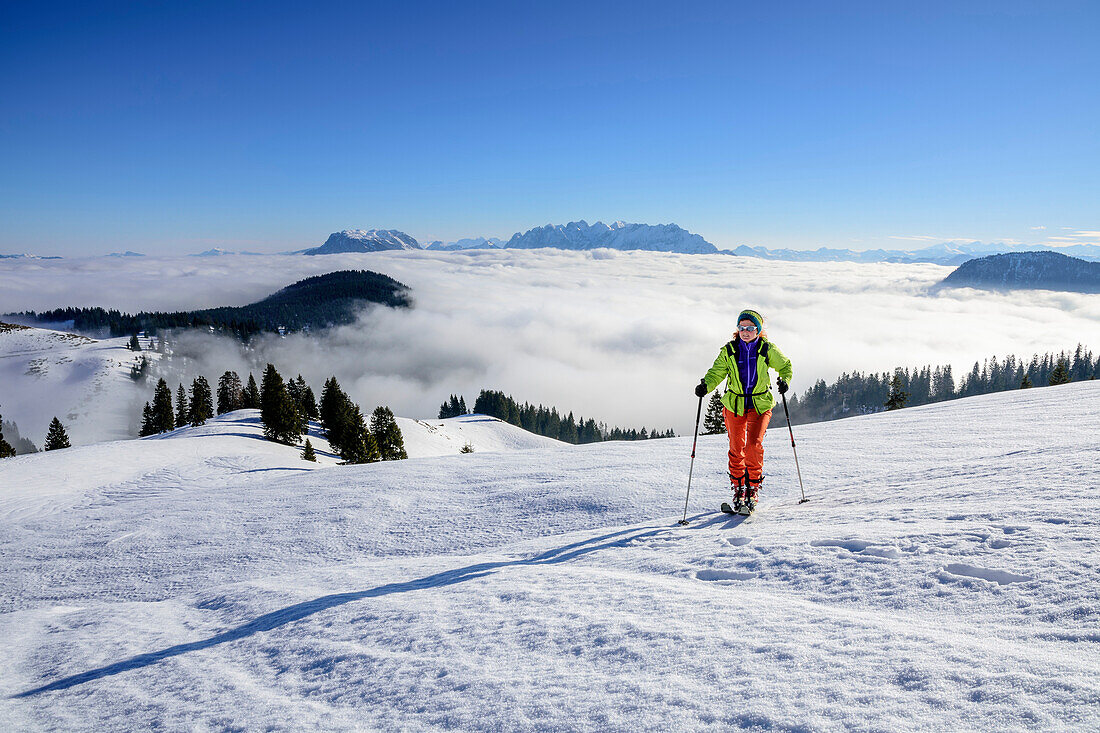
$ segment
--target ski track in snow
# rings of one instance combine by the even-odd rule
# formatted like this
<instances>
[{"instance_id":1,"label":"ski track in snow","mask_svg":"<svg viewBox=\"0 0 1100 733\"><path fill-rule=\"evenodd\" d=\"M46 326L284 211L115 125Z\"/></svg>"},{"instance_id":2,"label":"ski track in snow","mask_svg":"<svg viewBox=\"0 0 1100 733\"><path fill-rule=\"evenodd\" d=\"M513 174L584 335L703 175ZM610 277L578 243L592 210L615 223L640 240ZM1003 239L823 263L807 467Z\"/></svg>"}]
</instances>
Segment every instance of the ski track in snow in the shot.
<instances>
[{"instance_id":1,"label":"ski track in snow","mask_svg":"<svg viewBox=\"0 0 1100 733\"><path fill-rule=\"evenodd\" d=\"M9 668L0 682L0 727L7 729L401 729L758 730L1094 729L1100 725L1100 448L1100 385L1091 382L983 397L797 428L799 456L810 502L802 505L785 425L767 436L767 477L758 512L748 518L723 514L725 436L701 437L687 527L679 527L691 438L422 458L360 467L303 464L296 449L257 440L255 422L232 417L160 438L92 446L0 462L0 646Z\"/></svg>"}]
</instances>

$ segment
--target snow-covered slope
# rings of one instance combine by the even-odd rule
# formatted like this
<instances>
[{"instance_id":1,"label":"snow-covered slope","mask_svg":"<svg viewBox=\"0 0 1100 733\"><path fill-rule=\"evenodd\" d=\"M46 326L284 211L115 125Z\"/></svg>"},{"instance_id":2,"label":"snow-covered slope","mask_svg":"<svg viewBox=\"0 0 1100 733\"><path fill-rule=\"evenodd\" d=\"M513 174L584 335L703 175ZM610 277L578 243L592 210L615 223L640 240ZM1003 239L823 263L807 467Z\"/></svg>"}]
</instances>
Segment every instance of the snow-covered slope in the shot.
<instances>
[{"instance_id":1,"label":"snow-covered slope","mask_svg":"<svg viewBox=\"0 0 1100 733\"><path fill-rule=\"evenodd\" d=\"M799 459L811 502L802 506L786 429L777 423L767 438L769 475L758 514L746 520L715 512L724 492L724 436L700 437L687 528L680 527L691 438L437 457L355 467L306 465L243 432L239 439L177 436L82 448L0 461L0 652L7 663L0 684L2 729L338 729L825 730L1094 729L1100 725L1100 454L1094 428L1100 423L1100 384L1091 382L993 395L797 428ZM118 445L148 451L124 457Z\"/></svg>"},{"instance_id":2,"label":"snow-covered slope","mask_svg":"<svg viewBox=\"0 0 1100 733\"><path fill-rule=\"evenodd\" d=\"M398 417L397 422L402 432L407 453L411 458L431 456L453 455L460 452L467 445L475 452L524 450L538 448L564 447L569 445L560 441L534 434L487 415L472 414L459 417L437 420L417 420Z\"/></svg>"},{"instance_id":3,"label":"snow-covered slope","mask_svg":"<svg viewBox=\"0 0 1100 733\"><path fill-rule=\"evenodd\" d=\"M318 255L354 252L370 252L390 250L421 250L419 243L411 236L396 230L356 230L345 230L331 234L323 245L303 251L307 255Z\"/></svg>"},{"instance_id":4,"label":"snow-covered slope","mask_svg":"<svg viewBox=\"0 0 1100 733\"><path fill-rule=\"evenodd\" d=\"M55 415L64 424L73 445L124 438L131 434L124 429L135 416L140 416L140 403L134 404L135 393L129 374L134 360L143 354L153 361L160 357L154 352L133 353L126 348L129 339L125 337L97 340L70 333L38 328L13 327L0 325L0 414L17 424L21 434L42 448L48 425Z\"/></svg>"}]
</instances>

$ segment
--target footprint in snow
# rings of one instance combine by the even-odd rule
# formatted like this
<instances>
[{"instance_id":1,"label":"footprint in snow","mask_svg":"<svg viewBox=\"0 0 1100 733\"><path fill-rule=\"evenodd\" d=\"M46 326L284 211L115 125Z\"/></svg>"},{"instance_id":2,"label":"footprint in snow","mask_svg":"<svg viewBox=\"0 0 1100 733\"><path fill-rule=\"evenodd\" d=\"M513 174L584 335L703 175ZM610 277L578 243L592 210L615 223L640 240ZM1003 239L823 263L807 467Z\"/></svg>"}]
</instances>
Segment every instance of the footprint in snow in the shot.
<instances>
[{"instance_id":1,"label":"footprint in snow","mask_svg":"<svg viewBox=\"0 0 1100 733\"><path fill-rule=\"evenodd\" d=\"M900 551L891 547L875 547L872 543L858 540L816 540L809 543L815 547L838 547L859 556L857 560L879 559L886 560L895 560L900 559L901 555Z\"/></svg>"},{"instance_id":2,"label":"footprint in snow","mask_svg":"<svg viewBox=\"0 0 1100 733\"><path fill-rule=\"evenodd\" d=\"M705 581L723 581L748 580L756 578L755 573L708 569L696 571L695 576L697 579Z\"/></svg>"},{"instance_id":3,"label":"footprint in snow","mask_svg":"<svg viewBox=\"0 0 1100 733\"><path fill-rule=\"evenodd\" d=\"M1002 585L1018 582L1026 582L1034 579L1028 576L1001 570L985 568L959 563L945 565L941 574L941 581L947 581L951 578L943 578L943 573L958 577L968 577L977 578Z\"/></svg>"},{"instance_id":4,"label":"footprint in snow","mask_svg":"<svg viewBox=\"0 0 1100 733\"><path fill-rule=\"evenodd\" d=\"M739 547L747 545L752 542L752 538L746 537L735 537L726 539L727 543L733 546Z\"/></svg>"}]
</instances>

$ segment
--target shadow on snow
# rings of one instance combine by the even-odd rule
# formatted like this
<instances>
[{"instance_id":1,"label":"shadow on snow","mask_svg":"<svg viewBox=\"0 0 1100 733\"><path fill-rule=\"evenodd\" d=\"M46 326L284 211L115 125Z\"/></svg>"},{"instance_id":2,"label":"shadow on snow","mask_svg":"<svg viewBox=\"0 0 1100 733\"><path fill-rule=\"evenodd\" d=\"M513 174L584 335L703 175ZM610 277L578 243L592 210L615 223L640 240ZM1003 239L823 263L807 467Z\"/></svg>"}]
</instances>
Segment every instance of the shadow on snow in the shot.
<instances>
[{"instance_id":1,"label":"shadow on snow","mask_svg":"<svg viewBox=\"0 0 1100 733\"><path fill-rule=\"evenodd\" d=\"M637 540L676 530L676 527L644 527L615 532L560 547L526 559L481 563L443 572L406 582L385 584L368 590L327 595L268 613L249 622L202 640L173 646L147 653L61 679L17 694L13 698L25 698L43 693L68 689L81 684L152 665L169 658L243 639L258 633L272 630L332 608L363 599L447 586L482 577L506 567L554 564L565 562L586 554L614 547L621 547ZM688 529L697 529L721 523L726 527L736 526L743 517L731 517L721 514L699 525L691 525ZM702 514L690 518L696 520L708 515Z\"/></svg>"}]
</instances>

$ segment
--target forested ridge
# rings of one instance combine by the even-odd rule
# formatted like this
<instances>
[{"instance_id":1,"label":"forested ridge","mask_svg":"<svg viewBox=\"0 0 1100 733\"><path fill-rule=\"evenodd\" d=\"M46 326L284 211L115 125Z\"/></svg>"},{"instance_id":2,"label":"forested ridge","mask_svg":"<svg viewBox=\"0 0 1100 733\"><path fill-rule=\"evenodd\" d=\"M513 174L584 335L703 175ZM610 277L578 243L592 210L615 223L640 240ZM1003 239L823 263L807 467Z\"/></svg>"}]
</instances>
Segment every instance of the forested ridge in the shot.
<instances>
[{"instance_id":1,"label":"forested ridge","mask_svg":"<svg viewBox=\"0 0 1100 733\"><path fill-rule=\"evenodd\" d=\"M131 335L140 331L153 332L168 328L207 328L234 333L242 338L265 332L313 330L352 322L362 302L396 307L411 307L410 292L407 286L385 275L369 270L335 272L303 279L255 303L238 307L220 307L200 310L170 312L150 311L128 314L115 309L93 308L61 308L42 312L28 311L14 315L44 323L72 322L75 331L100 333L106 330L113 336Z\"/></svg>"}]
</instances>

